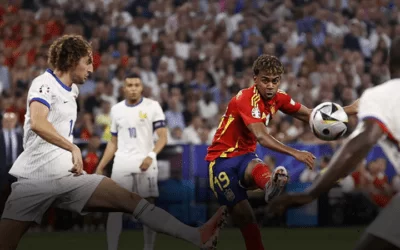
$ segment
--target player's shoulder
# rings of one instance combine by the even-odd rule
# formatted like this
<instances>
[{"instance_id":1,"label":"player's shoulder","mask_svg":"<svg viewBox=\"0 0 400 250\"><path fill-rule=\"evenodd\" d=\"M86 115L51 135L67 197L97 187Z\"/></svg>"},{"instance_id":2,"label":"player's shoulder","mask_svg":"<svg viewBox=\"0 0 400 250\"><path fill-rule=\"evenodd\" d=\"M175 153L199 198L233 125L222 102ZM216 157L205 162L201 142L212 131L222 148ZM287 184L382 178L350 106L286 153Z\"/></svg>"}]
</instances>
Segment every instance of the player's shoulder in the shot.
<instances>
[{"instance_id":1,"label":"player's shoulder","mask_svg":"<svg viewBox=\"0 0 400 250\"><path fill-rule=\"evenodd\" d=\"M236 94L235 99L239 101L244 100L248 100L257 96L259 96L259 93L256 87L253 84L253 86L241 90Z\"/></svg>"},{"instance_id":2,"label":"player's shoulder","mask_svg":"<svg viewBox=\"0 0 400 250\"><path fill-rule=\"evenodd\" d=\"M51 92L52 96L53 96L56 91L57 93L55 86L56 83L54 78L53 78L51 74L50 75L47 71L43 73L34 78L31 83L29 88L29 92L37 92L45 94L49 93L50 94Z\"/></svg>"},{"instance_id":3,"label":"player's shoulder","mask_svg":"<svg viewBox=\"0 0 400 250\"><path fill-rule=\"evenodd\" d=\"M115 104L111 107L111 111L113 112L113 111L115 112L124 108L125 108L126 104L125 105L125 100L123 100Z\"/></svg>"},{"instance_id":4,"label":"player's shoulder","mask_svg":"<svg viewBox=\"0 0 400 250\"><path fill-rule=\"evenodd\" d=\"M38 87L42 85L46 85L50 86L54 79L47 71L46 71L41 74L37 76L32 80L31 85L30 87L33 88Z\"/></svg>"},{"instance_id":5,"label":"player's shoulder","mask_svg":"<svg viewBox=\"0 0 400 250\"><path fill-rule=\"evenodd\" d=\"M152 110L156 110L161 107L160 103L158 101L148 98L143 97L142 105L145 107L147 108L145 109Z\"/></svg>"},{"instance_id":6,"label":"player's shoulder","mask_svg":"<svg viewBox=\"0 0 400 250\"><path fill-rule=\"evenodd\" d=\"M276 93L276 96L279 97L286 97L290 95L285 91L281 89L278 89Z\"/></svg>"},{"instance_id":7,"label":"player's shoulder","mask_svg":"<svg viewBox=\"0 0 400 250\"><path fill-rule=\"evenodd\" d=\"M400 79L394 79L385 82L381 84L367 89L363 92L361 96L361 100L365 100L386 103L389 99L393 98L398 99L398 98L400 91Z\"/></svg>"},{"instance_id":8,"label":"player's shoulder","mask_svg":"<svg viewBox=\"0 0 400 250\"><path fill-rule=\"evenodd\" d=\"M143 99L142 104L145 105L159 105L159 102L155 100L149 98L143 97Z\"/></svg>"}]
</instances>

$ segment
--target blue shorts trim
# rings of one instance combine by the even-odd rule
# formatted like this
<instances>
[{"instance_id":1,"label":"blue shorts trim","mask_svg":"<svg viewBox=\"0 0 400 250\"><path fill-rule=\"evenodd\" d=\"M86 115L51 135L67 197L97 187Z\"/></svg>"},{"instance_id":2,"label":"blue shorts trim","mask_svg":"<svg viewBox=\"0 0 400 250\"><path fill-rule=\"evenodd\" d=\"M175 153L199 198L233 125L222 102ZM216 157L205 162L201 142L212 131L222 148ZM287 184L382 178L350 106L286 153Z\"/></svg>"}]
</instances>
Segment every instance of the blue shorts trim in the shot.
<instances>
[{"instance_id":1,"label":"blue shorts trim","mask_svg":"<svg viewBox=\"0 0 400 250\"><path fill-rule=\"evenodd\" d=\"M211 189L221 205L225 205L229 207L232 207L241 201L248 198L247 191L244 187L240 185L240 181L244 178L245 171L249 163L254 159L258 159L258 157L254 152L230 158L219 158L209 163L209 185Z\"/></svg>"}]
</instances>

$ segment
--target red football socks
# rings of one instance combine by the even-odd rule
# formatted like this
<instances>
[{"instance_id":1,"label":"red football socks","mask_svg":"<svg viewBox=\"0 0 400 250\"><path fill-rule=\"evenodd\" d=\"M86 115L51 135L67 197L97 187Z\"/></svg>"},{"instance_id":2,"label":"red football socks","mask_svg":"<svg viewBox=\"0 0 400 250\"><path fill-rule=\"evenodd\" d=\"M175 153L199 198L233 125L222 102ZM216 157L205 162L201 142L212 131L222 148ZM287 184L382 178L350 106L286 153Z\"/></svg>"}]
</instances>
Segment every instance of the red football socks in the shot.
<instances>
[{"instance_id":1,"label":"red football socks","mask_svg":"<svg viewBox=\"0 0 400 250\"><path fill-rule=\"evenodd\" d=\"M264 247L262 242L260 229L256 223L251 223L242 228L241 227L241 232L245 240L246 248L246 250L264 250Z\"/></svg>"},{"instance_id":2,"label":"red football socks","mask_svg":"<svg viewBox=\"0 0 400 250\"><path fill-rule=\"evenodd\" d=\"M252 171L252 175L253 179L257 186L261 189L265 189L265 187L268 181L270 180L271 176L271 172L267 165L266 165L263 163L258 163L254 168Z\"/></svg>"}]
</instances>

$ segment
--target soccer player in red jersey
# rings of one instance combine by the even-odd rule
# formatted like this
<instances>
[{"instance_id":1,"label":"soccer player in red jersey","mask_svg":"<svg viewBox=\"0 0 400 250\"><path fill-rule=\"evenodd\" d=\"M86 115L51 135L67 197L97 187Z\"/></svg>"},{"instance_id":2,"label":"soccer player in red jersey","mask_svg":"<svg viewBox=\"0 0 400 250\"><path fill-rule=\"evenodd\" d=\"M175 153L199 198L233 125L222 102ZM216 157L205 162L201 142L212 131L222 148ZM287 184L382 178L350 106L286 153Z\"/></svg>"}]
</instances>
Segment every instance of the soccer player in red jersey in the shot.
<instances>
[{"instance_id":1,"label":"soccer player in red jersey","mask_svg":"<svg viewBox=\"0 0 400 250\"><path fill-rule=\"evenodd\" d=\"M270 135L266 127L274 114L279 110L298 119L308 123L310 114L312 110L296 102L286 93L279 89L281 77L284 71L282 64L276 57L264 54L258 57L253 65L254 85L246 89L241 90L236 96L231 99L214 137L212 144L208 149L206 159L209 163L209 184L220 204L228 207L234 223L240 228L245 241L247 250L264 250L259 228L258 228L253 211L247 199L247 190L260 188L265 191L265 198L267 202L282 192L288 180L287 170L283 166L276 168L272 174L268 167L255 153L257 142L263 146L276 151L289 155L306 164L309 168L313 168L315 156L308 152L294 149L283 144ZM358 100L351 105L344 108L348 115L357 114Z\"/></svg>"}]
</instances>

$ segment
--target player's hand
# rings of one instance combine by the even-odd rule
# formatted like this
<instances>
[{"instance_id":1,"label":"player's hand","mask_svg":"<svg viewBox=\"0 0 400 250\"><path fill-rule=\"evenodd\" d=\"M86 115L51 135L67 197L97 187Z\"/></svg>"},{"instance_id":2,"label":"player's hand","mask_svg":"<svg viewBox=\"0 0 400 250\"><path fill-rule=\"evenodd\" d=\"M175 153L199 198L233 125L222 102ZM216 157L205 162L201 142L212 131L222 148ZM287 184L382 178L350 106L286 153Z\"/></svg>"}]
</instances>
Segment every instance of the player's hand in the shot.
<instances>
[{"instance_id":1,"label":"player's hand","mask_svg":"<svg viewBox=\"0 0 400 250\"><path fill-rule=\"evenodd\" d=\"M143 172L147 170L151 165L153 160L151 157L146 157L142 163L140 167L140 168Z\"/></svg>"},{"instance_id":2,"label":"player's hand","mask_svg":"<svg viewBox=\"0 0 400 250\"><path fill-rule=\"evenodd\" d=\"M294 154L295 159L299 160L300 161L305 163L309 169L313 169L315 160L316 158L312 153L305 151L297 151L295 155Z\"/></svg>"},{"instance_id":3,"label":"player's hand","mask_svg":"<svg viewBox=\"0 0 400 250\"><path fill-rule=\"evenodd\" d=\"M280 196L276 197L268 204L267 209L267 215L272 217L275 216L281 216L288 208L299 207L307 204L313 201L313 200L312 196L311 196L306 193L294 193L290 194L284 194Z\"/></svg>"},{"instance_id":4,"label":"player's hand","mask_svg":"<svg viewBox=\"0 0 400 250\"><path fill-rule=\"evenodd\" d=\"M97 167L96 172L96 174L100 175L104 175L105 173L103 168L101 168Z\"/></svg>"},{"instance_id":5,"label":"player's hand","mask_svg":"<svg viewBox=\"0 0 400 250\"><path fill-rule=\"evenodd\" d=\"M72 153L72 160L73 164L74 164L72 169L68 171L74 173L74 176L78 176L82 174L83 174L83 165L82 154L80 148L75 145L74 148L71 153Z\"/></svg>"}]
</instances>

